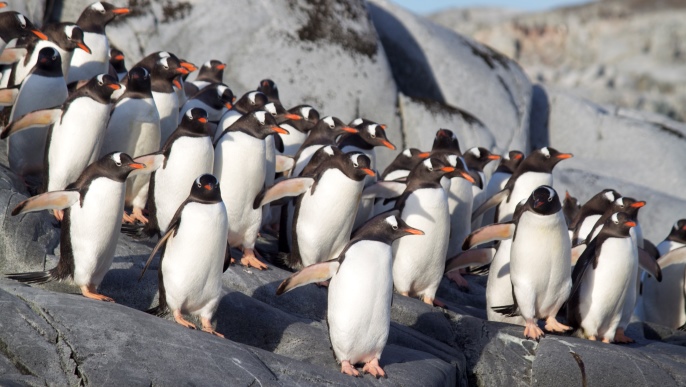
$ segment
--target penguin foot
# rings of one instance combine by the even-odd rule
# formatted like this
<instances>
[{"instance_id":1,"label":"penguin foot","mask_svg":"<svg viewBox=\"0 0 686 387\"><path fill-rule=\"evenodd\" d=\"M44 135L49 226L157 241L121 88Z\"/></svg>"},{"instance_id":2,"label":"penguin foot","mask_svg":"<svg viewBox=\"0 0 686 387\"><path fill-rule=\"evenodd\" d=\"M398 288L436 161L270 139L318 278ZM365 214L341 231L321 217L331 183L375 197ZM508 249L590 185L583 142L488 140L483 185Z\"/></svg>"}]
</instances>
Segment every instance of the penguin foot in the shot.
<instances>
[{"instance_id":1,"label":"penguin foot","mask_svg":"<svg viewBox=\"0 0 686 387\"><path fill-rule=\"evenodd\" d=\"M185 319L179 310L173 312L173 315L176 322L181 325L187 328L193 329L197 329L195 325Z\"/></svg>"},{"instance_id":2,"label":"penguin foot","mask_svg":"<svg viewBox=\"0 0 686 387\"><path fill-rule=\"evenodd\" d=\"M97 292L94 285L87 285L85 286L81 286L82 295L87 298L101 301L110 302L116 302L111 298L98 293Z\"/></svg>"},{"instance_id":3,"label":"penguin foot","mask_svg":"<svg viewBox=\"0 0 686 387\"><path fill-rule=\"evenodd\" d=\"M140 221L141 223L146 224L148 223L148 219L143 213L143 209L141 208L133 207L132 212L130 217L134 220L133 221L132 223L136 221Z\"/></svg>"},{"instance_id":4,"label":"penguin foot","mask_svg":"<svg viewBox=\"0 0 686 387\"><path fill-rule=\"evenodd\" d=\"M64 215L64 211L62 210L55 209L54 211L53 209L53 214L57 220L58 222L62 222Z\"/></svg>"},{"instance_id":5,"label":"penguin foot","mask_svg":"<svg viewBox=\"0 0 686 387\"><path fill-rule=\"evenodd\" d=\"M565 325L558 322L554 316L551 316L546 319L546 322L545 329L550 332L563 332L573 329L570 327Z\"/></svg>"},{"instance_id":6,"label":"penguin foot","mask_svg":"<svg viewBox=\"0 0 686 387\"><path fill-rule=\"evenodd\" d=\"M535 321L527 321L526 324L524 332L524 336L527 338L538 341L541 338L545 336L544 332L539 328Z\"/></svg>"},{"instance_id":7,"label":"penguin foot","mask_svg":"<svg viewBox=\"0 0 686 387\"><path fill-rule=\"evenodd\" d=\"M604 343L608 343L608 344L612 342L608 339L607 338L603 338L602 341Z\"/></svg>"},{"instance_id":8,"label":"penguin foot","mask_svg":"<svg viewBox=\"0 0 686 387\"><path fill-rule=\"evenodd\" d=\"M328 288L329 286L329 280L325 280L327 281L317 282L315 283L317 286L322 287Z\"/></svg>"},{"instance_id":9,"label":"penguin foot","mask_svg":"<svg viewBox=\"0 0 686 387\"><path fill-rule=\"evenodd\" d=\"M427 296L423 296L422 299L423 302L427 304L432 306L436 306L444 308L446 307L446 304L439 300L434 298L430 298Z\"/></svg>"},{"instance_id":10,"label":"penguin foot","mask_svg":"<svg viewBox=\"0 0 686 387\"><path fill-rule=\"evenodd\" d=\"M446 277L456 283L457 286L461 288L469 288L469 284L465 278L461 275L459 271L455 270L450 272L446 274Z\"/></svg>"},{"instance_id":11,"label":"penguin foot","mask_svg":"<svg viewBox=\"0 0 686 387\"><path fill-rule=\"evenodd\" d=\"M256 257L253 249L244 248L244 254L240 261L243 266L256 268L260 270L264 270L269 269L267 265Z\"/></svg>"},{"instance_id":12,"label":"penguin foot","mask_svg":"<svg viewBox=\"0 0 686 387\"><path fill-rule=\"evenodd\" d=\"M590 336L589 335L588 340L593 341L597 341L597 340L596 336Z\"/></svg>"},{"instance_id":13,"label":"penguin foot","mask_svg":"<svg viewBox=\"0 0 686 387\"><path fill-rule=\"evenodd\" d=\"M208 319L203 318L201 319L202 325L202 331L206 332L219 337L222 338L226 338L222 334L214 330L212 326L211 321Z\"/></svg>"},{"instance_id":14,"label":"penguin foot","mask_svg":"<svg viewBox=\"0 0 686 387\"><path fill-rule=\"evenodd\" d=\"M365 364L363 368L363 372L368 373L375 377L376 378L382 377L386 378L387 377L384 370L380 367L378 360L378 359L375 358Z\"/></svg>"},{"instance_id":15,"label":"penguin foot","mask_svg":"<svg viewBox=\"0 0 686 387\"><path fill-rule=\"evenodd\" d=\"M341 362L341 373L343 373L352 376L357 377L360 375L359 373L351 363L347 360Z\"/></svg>"},{"instance_id":16,"label":"penguin foot","mask_svg":"<svg viewBox=\"0 0 686 387\"><path fill-rule=\"evenodd\" d=\"M619 343L633 343L636 341L631 338L625 335L624 331L625 330L621 328L617 328L614 339L614 342Z\"/></svg>"}]
</instances>

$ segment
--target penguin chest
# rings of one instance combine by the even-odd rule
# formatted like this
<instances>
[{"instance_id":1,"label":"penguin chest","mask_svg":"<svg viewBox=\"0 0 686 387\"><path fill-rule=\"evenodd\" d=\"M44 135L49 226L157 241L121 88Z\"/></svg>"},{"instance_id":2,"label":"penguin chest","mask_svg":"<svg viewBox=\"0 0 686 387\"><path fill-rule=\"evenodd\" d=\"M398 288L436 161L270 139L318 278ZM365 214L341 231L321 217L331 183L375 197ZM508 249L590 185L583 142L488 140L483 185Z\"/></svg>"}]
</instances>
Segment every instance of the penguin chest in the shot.
<instances>
[{"instance_id":1,"label":"penguin chest","mask_svg":"<svg viewBox=\"0 0 686 387\"><path fill-rule=\"evenodd\" d=\"M222 117L216 129L214 139L217 140L223 131L228 128L239 119L242 115L241 113L235 110L231 109L226 112Z\"/></svg>"},{"instance_id":2,"label":"penguin chest","mask_svg":"<svg viewBox=\"0 0 686 387\"><path fill-rule=\"evenodd\" d=\"M662 270L662 282L658 282L654 277L645 276L643 283L642 301L644 306L645 317L645 321L656 323L667 326L673 329L680 327L686 323L686 298L684 292L686 288L686 263L678 263L667 266ZM667 241L673 243L678 243L676 242Z\"/></svg>"},{"instance_id":3,"label":"penguin chest","mask_svg":"<svg viewBox=\"0 0 686 387\"><path fill-rule=\"evenodd\" d=\"M185 201L196 178L203 174L212 173L214 157L214 151L209 137L181 137L174 141L165 165L157 170L154 176L155 182L154 186L153 199L155 203L157 221L161 233L165 233L174 215L181 204Z\"/></svg>"},{"instance_id":4,"label":"penguin chest","mask_svg":"<svg viewBox=\"0 0 686 387\"><path fill-rule=\"evenodd\" d=\"M117 103L110 118L101 153L103 155L115 151L122 151L134 157L153 152L159 149L160 137L160 120L154 100L150 98L124 98Z\"/></svg>"},{"instance_id":5,"label":"penguin chest","mask_svg":"<svg viewBox=\"0 0 686 387\"><path fill-rule=\"evenodd\" d=\"M280 136L284 146L284 152L281 154L288 155L294 155L300 147L304 142L307 136L307 134L300 131L290 125L286 124L281 124L280 126L289 131L289 135L277 134Z\"/></svg>"},{"instance_id":6,"label":"penguin chest","mask_svg":"<svg viewBox=\"0 0 686 387\"><path fill-rule=\"evenodd\" d=\"M86 80L103 73L108 73L109 67L109 53L110 49L107 37L103 34L88 32L84 32L84 42L91 50L90 54L78 49L74 51L71 62L70 70L68 78L68 84L79 80Z\"/></svg>"},{"instance_id":7,"label":"penguin chest","mask_svg":"<svg viewBox=\"0 0 686 387\"><path fill-rule=\"evenodd\" d=\"M374 357L379 357L386 343L390 326L390 308L392 297L392 264L391 249L389 245L377 241L361 240L352 245L346 252L345 258L338 271L331 281L329 288L327 315L332 346L338 360L349 360L353 363L369 361Z\"/></svg>"},{"instance_id":8,"label":"penguin chest","mask_svg":"<svg viewBox=\"0 0 686 387\"><path fill-rule=\"evenodd\" d=\"M167 302L171 309L191 313L199 311L207 304L211 302L217 302L221 294L221 278L226 246L226 237L228 230L228 221L223 203L203 204L195 202L189 202L184 207L181 213L181 221L178 229L167 243L161 266Z\"/></svg>"},{"instance_id":9,"label":"penguin chest","mask_svg":"<svg viewBox=\"0 0 686 387\"><path fill-rule=\"evenodd\" d=\"M115 181L104 177L99 177L92 181L87 192L80 202L76 203L69 208L68 237L70 241L75 270L74 279L76 285L99 284L109 268L113 258L119 234L119 230L124 204L124 183ZM61 247L62 251L68 247L63 243Z\"/></svg>"},{"instance_id":10,"label":"penguin chest","mask_svg":"<svg viewBox=\"0 0 686 387\"><path fill-rule=\"evenodd\" d=\"M154 101L159 113L160 121L160 129L162 133L162 138L165 139L175 130L178 125L178 119L179 103L178 98L175 92L157 92L153 91L152 93Z\"/></svg>"},{"instance_id":11,"label":"penguin chest","mask_svg":"<svg viewBox=\"0 0 686 387\"><path fill-rule=\"evenodd\" d=\"M473 207L472 184L463 178L455 177L450 180L450 186L447 193L448 197L448 208L450 215L450 227L451 231L448 251L448 255L451 256L461 251L461 246L467 236L471 231L471 215Z\"/></svg>"},{"instance_id":12,"label":"penguin chest","mask_svg":"<svg viewBox=\"0 0 686 387\"><path fill-rule=\"evenodd\" d=\"M10 121L14 121L27 113L37 110L51 108L62 105L68 96L66 85L63 77L50 77L33 74L29 74L25 79L21 87L15 103L10 117ZM13 134L12 138L16 137Z\"/></svg>"},{"instance_id":13,"label":"penguin chest","mask_svg":"<svg viewBox=\"0 0 686 387\"><path fill-rule=\"evenodd\" d=\"M338 169L330 169L323 173L318 182L314 193L310 190L303 194L297 209L296 232L299 252L302 259L303 267L334 258L340 253L350 239L353 223L363 186L363 182L350 179Z\"/></svg>"}]
</instances>

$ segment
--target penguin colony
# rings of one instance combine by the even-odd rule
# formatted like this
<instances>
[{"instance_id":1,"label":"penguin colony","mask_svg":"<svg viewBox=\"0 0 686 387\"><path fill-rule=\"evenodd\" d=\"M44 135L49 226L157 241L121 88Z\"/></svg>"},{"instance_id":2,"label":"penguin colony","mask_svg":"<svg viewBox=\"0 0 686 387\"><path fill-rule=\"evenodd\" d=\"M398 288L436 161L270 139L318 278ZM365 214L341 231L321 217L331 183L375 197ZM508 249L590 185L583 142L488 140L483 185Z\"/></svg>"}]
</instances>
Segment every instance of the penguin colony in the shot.
<instances>
[{"instance_id":1,"label":"penguin colony","mask_svg":"<svg viewBox=\"0 0 686 387\"><path fill-rule=\"evenodd\" d=\"M580 337L607 342L631 342L624 332L635 309L639 318L676 328L685 326L686 220L678 220L668 237L656 246L643 238L636 214L645 203L606 188L581 206L567 193L563 202L553 187L552 168L572 155L547 147L526 154L513 149L501 157L480 146L462 152L453 131L438 129L432 150L405 149L381 174L376 169L375 147L396 148L386 137L386 126L360 117L348 123L334 116L322 116L313 106L299 105L287 110L281 102L277 85L267 78L239 98L222 81L226 65L214 59L202 64L194 81L186 81L197 66L166 51L152 53L127 70L123 53L108 44L106 24L130 11L97 1L86 8L77 21L36 27L19 12L0 13L2 84L0 101L8 117L0 136L7 139L10 168L37 194L16 206L11 215L51 209L61 228L60 260L56 268L43 272L5 274L10 278L30 284L65 279L79 286L85 298L114 301L96 290L111 265L120 230L138 238L158 238L140 277L160 251L159 305L147 312L159 315L171 313L178 324L196 329L183 315L197 315L204 331L219 336L211 322L222 295L222 274L233 261L230 248L242 249L240 264L262 270L269 267L254 246L259 232L278 234L281 256L270 263L298 270L277 287L277 296L313 282L328 287L328 322L332 348L344 374L359 376L356 364L364 363L362 370L376 377L385 376L379 360L388 337L392 291L441 307L435 293L443 275L466 288L465 272L488 272L487 298L488 319L522 325L527 338L538 340L545 332L573 332ZM488 163L499 160L499 165L488 178Z\"/></svg>"}]
</instances>

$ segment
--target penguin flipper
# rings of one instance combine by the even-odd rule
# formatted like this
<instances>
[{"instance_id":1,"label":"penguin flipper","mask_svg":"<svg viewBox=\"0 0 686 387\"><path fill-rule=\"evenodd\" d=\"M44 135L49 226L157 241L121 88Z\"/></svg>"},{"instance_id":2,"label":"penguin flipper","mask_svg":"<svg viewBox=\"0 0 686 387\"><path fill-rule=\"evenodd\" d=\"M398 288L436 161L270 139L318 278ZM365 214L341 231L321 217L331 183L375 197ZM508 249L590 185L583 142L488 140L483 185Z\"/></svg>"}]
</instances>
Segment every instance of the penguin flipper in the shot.
<instances>
[{"instance_id":1,"label":"penguin flipper","mask_svg":"<svg viewBox=\"0 0 686 387\"><path fill-rule=\"evenodd\" d=\"M274 146L277 151L281 153L283 153L285 148L284 146L283 139L278 135L274 135ZM275 172L279 172L278 170Z\"/></svg>"},{"instance_id":2,"label":"penguin flipper","mask_svg":"<svg viewBox=\"0 0 686 387\"><path fill-rule=\"evenodd\" d=\"M24 58L27 54L27 50L24 48L12 47L14 48L8 48L4 49L0 55L0 65L7 65L15 63Z\"/></svg>"},{"instance_id":3,"label":"penguin flipper","mask_svg":"<svg viewBox=\"0 0 686 387\"><path fill-rule=\"evenodd\" d=\"M298 177L296 178L291 178L282 180L279 182L268 188L264 189L258 194L253 203L253 209L259 208L266 204L285 197L297 196L303 193L313 185L315 180L309 177Z\"/></svg>"},{"instance_id":4,"label":"penguin flipper","mask_svg":"<svg viewBox=\"0 0 686 387\"><path fill-rule=\"evenodd\" d=\"M162 248L166 243L172 234L174 234L180 222L175 222L164 235L160 239L152 251L138 279L139 283L142 278L145 272L149 266L158 250Z\"/></svg>"},{"instance_id":5,"label":"penguin flipper","mask_svg":"<svg viewBox=\"0 0 686 387\"><path fill-rule=\"evenodd\" d=\"M405 190L407 186L405 183L393 181L380 181L366 188L362 193L361 199L369 199L376 198L385 199L396 198L402 195Z\"/></svg>"},{"instance_id":6,"label":"penguin flipper","mask_svg":"<svg viewBox=\"0 0 686 387\"><path fill-rule=\"evenodd\" d=\"M655 277L658 282L661 282L662 276L661 269L656 260L645 250L641 248L638 248L638 259L639 267L647 272L654 277Z\"/></svg>"},{"instance_id":7,"label":"penguin flipper","mask_svg":"<svg viewBox=\"0 0 686 387\"><path fill-rule=\"evenodd\" d=\"M291 170L295 165L295 161L293 157L282 155L276 155L275 158L276 163L276 167L275 172L278 173L282 173Z\"/></svg>"},{"instance_id":8,"label":"penguin flipper","mask_svg":"<svg viewBox=\"0 0 686 387\"><path fill-rule=\"evenodd\" d=\"M490 209L498 205L505 199L509 196L510 192L510 188L506 188L501 191L497 193L492 196L487 200L472 213L472 221L473 221L486 212Z\"/></svg>"},{"instance_id":9,"label":"penguin flipper","mask_svg":"<svg viewBox=\"0 0 686 387\"><path fill-rule=\"evenodd\" d=\"M597 265L597 256L596 252L597 248L597 238L594 238L581 254L577 261L572 274L572 287L568 299L570 303L574 298L578 297L578 292L586 270L591 266L596 267Z\"/></svg>"},{"instance_id":10,"label":"penguin flipper","mask_svg":"<svg viewBox=\"0 0 686 387\"><path fill-rule=\"evenodd\" d=\"M478 249L475 249L464 251L447 261L444 274L458 269L476 265L482 266L488 264L492 261L496 251L494 248L482 248Z\"/></svg>"},{"instance_id":11,"label":"penguin flipper","mask_svg":"<svg viewBox=\"0 0 686 387\"><path fill-rule=\"evenodd\" d=\"M571 249L571 264L572 266L576 265L580 257L583 253L586 250L587 246L584 242L575 246Z\"/></svg>"},{"instance_id":12,"label":"penguin flipper","mask_svg":"<svg viewBox=\"0 0 686 387\"><path fill-rule=\"evenodd\" d=\"M0 135L1 140L11 135L26 129L37 127L42 127L53 124L59 120L62 114L62 108L54 108L50 109L39 110L28 113L6 126ZM2 100L2 94L0 94L0 100Z\"/></svg>"},{"instance_id":13,"label":"penguin flipper","mask_svg":"<svg viewBox=\"0 0 686 387\"><path fill-rule=\"evenodd\" d=\"M657 262L661 269L663 270L667 267L671 265L679 263L686 262L686 247L680 247L669 252L658 259Z\"/></svg>"},{"instance_id":14,"label":"penguin flipper","mask_svg":"<svg viewBox=\"0 0 686 387\"><path fill-rule=\"evenodd\" d=\"M66 191L56 191L44 193L25 200L18 204L12 211L12 216L29 212L34 212L43 210L62 209L68 208L80 199L80 192L73 190L68 190Z\"/></svg>"},{"instance_id":15,"label":"penguin flipper","mask_svg":"<svg viewBox=\"0 0 686 387\"><path fill-rule=\"evenodd\" d=\"M340 260L337 258L329 261L318 263L307 267L290 276L281 283L277 289L276 294L277 296L301 286L316 282L321 282L330 279L337 271L340 266Z\"/></svg>"},{"instance_id":16,"label":"penguin flipper","mask_svg":"<svg viewBox=\"0 0 686 387\"><path fill-rule=\"evenodd\" d=\"M14 105L19 94L19 88L7 88L5 89L0 89L0 106L5 107Z\"/></svg>"},{"instance_id":17,"label":"penguin flipper","mask_svg":"<svg viewBox=\"0 0 686 387\"><path fill-rule=\"evenodd\" d=\"M15 273L5 274L6 277L23 283L32 284L36 284L45 283L51 281L53 278L50 271L42 271L38 272Z\"/></svg>"},{"instance_id":18,"label":"penguin flipper","mask_svg":"<svg viewBox=\"0 0 686 387\"><path fill-rule=\"evenodd\" d=\"M468 250L473 246L497 240L501 240L511 238L514 234L516 226L513 222L507 222L505 223L498 223L480 228L470 234L465 240L462 246L462 250Z\"/></svg>"},{"instance_id":19,"label":"penguin flipper","mask_svg":"<svg viewBox=\"0 0 686 387\"><path fill-rule=\"evenodd\" d=\"M129 177L132 176L148 174L154 172L162 166L165 160L165 155L157 153L141 156L135 158L133 162L145 164L144 168L137 169L133 171L129 174Z\"/></svg>"}]
</instances>

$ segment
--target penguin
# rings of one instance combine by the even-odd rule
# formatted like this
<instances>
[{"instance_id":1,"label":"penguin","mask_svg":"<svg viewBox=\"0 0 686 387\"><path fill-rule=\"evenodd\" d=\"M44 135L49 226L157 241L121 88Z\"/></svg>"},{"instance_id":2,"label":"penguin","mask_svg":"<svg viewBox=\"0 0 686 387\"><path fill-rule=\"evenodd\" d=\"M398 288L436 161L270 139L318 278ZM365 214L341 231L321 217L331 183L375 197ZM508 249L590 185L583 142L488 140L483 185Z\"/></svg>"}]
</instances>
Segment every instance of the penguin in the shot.
<instances>
[{"instance_id":1,"label":"penguin","mask_svg":"<svg viewBox=\"0 0 686 387\"><path fill-rule=\"evenodd\" d=\"M181 203L172 220L168 229L153 250L141 274L141 278L158 250L162 250L158 274L159 286L159 305L149 310L151 314L162 315L171 310L176 322L184 327L195 329L195 325L183 317L184 313L200 316L203 331L223 338L224 336L214 330L211 321L223 296L222 281L223 266L227 248L226 237L228 230L228 221L224 204L222 199L219 181L212 174L203 174L195 179L188 197Z\"/></svg>"},{"instance_id":2,"label":"penguin","mask_svg":"<svg viewBox=\"0 0 686 387\"><path fill-rule=\"evenodd\" d=\"M356 363L365 363L362 371L377 377L385 377L385 372L378 364L390 330L390 317L393 285L391 244L403 237L424 235L421 230L409 226L396 211L379 215L369 220L352 238L337 258L307 267L284 280L277 289L276 294L280 295L305 284L324 281L331 278L328 294L327 323L331 342L335 357L341 365L341 372L353 376L359 376L359 372L354 368ZM404 238L411 241L419 238Z\"/></svg>"},{"instance_id":3,"label":"penguin","mask_svg":"<svg viewBox=\"0 0 686 387\"><path fill-rule=\"evenodd\" d=\"M448 210L448 197L440 182L443 176L454 171L455 168L437 158L430 157L418 164L410 173L407 179L407 186L396 204L395 209L400 211L402 220L424 231L423 237L396 241L394 245L393 281L397 292L405 296L418 296L428 305L439 304L435 300L435 295L444 271L450 231L450 218Z\"/></svg>"},{"instance_id":4,"label":"penguin","mask_svg":"<svg viewBox=\"0 0 686 387\"><path fill-rule=\"evenodd\" d=\"M498 166L492 175L487 184L484 196L489 198L504 189L509 179L524 158L524 155L521 151L513 150L502 156ZM496 214L495 208L491 208L483 215L482 222L482 226L486 226L497 221L495 218Z\"/></svg>"},{"instance_id":5,"label":"penguin","mask_svg":"<svg viewBox=\"0 0 686 387\"><path fill-rule=\"evenodd\" d=\"M216 83L207 86L197 93L191 96L181 108L179 114L181 120L184 114L189 110L195 108L200 108L206 111L208 122L213 123L213 127L208 127L212 134L216 131L216 126L224 113L229 109L231 109L236 98L232 91L226 84Z\"/></svg>"},{"instance_id":6,"label":"penguin","mask_svg":"<svg viewBox=\"0 0 686 387\"><path fill-rule=\"evenodd\" d=\"M567 190L565 196L563 203L563 211L567 224L569 225L577 215L579 213L581 206L577 198L573 197Z\"/></svg>"},{"instance_id":7,"label":"penguin","mask_svg":"<svg viewBox=\"0 0 686 387\"><path fill-rule=\"evenodd\" d=\"M451 130L447 129L439 129L436 134L432 146L432 151L449 151L456 154L460 157L462 154L457 137Z\"/></svg>"},{"instance_id":8,"label":"penguin","mask_svg":"<svg viewBox=\"0 0 686 387\"><path fill-rule=\"evenodd\" d=\"M307 138L309 132L312 128L319 120L319 114L312 106L306 105L299 105L288 110L277 118L277 122L280 126L289 131L290 134L286 136L279 135L283 144L283 151L279 153L286 155L294 156Z\"/></svg>"},{"instance_id":9,"label":"penguin","mask_svg":"<svg viewBox=\"0 0 686 387\"><path fill-rule=\"evenodd\" d=\"M484 172L485 168L490 162L501 159L500 155L494 154L487 149L482 147L473 147L464 152L463 158L469 170L471 176L475 179L476 183L472 185L473 208L477 208L486 200L485 191L487 185L486 176ZM471 228L474 229L480 227L483 217L478 217L472 221Z\"/></svg>"},{"instance_id":10,"label":"penguin","mask_svg":"<svg viewBox=\"0 0 686 387\"><path fill-rule=\"evenodd\" d=\"M391 181L407 177L412 169L419 163L430 156L430 152L422 152L418 149L414 148L409 148L401 152L396 157L386 168L379 178L384 181Z\"/></svg>"},{"instance_id":11,"label":"penguin","mask_svg":"<svg viewBox=\"0 0 686 387\"><path fill-rule=\"evenodd\" d=\"M268 98L268 102L281 103L279 96L278 88L276 84L273 80L269 79L264 79L260 81L257 90L264 94Z\"/></svg>"},{"instance_id":12,"label":"penguin","mask_svg":"<svg viewBox=\"0 0 686 387\"><path fill-rule=\"evenodd\" d=\"M638 253L636 245L629 235L629 230L637 224L626 214L621 212L613 214L605 220L601 231L589 244L577 262L572 275L573 286L567 305L567 321L573 328L577 328L582 336L591 340L601 340L605 343L613 342L619 325L626 299L633 290L632 281L636 278L638 267Z\"/></svg>"},{"instance_id":13,"label":"penguin","mask_svg":"<svg viewBox=\"0 0 686 387\"><path fill-rule=\"evenodd\" d=\"M358 130L347 125L337 117L327 116L318 121L311 129L307 137L294 156L295 165L290 176L298 177L316 151L325 146L336 144L336 138L346 133L357 133Z\"/></svg>"},{"instance_id":14,"label":"penguin","mask_svg":"<svg viewBox=\"0 0 686 387\"><path fill-rule=\"evenodd\" d=\"M285 129L278 127L272 115L265 111L255 111L240 118L228 129L224 130L215 143L214 163L213 174L218 177L219 181L236 188L229 190L224 190L222 196L226 206L229 223L228 241L231 247L242 247L244 253L241 263L247 266L252 266L262 270L268 267L254 255L254 246L262 219L262 208L253 208L254 200L264 187L267 169L266 148L265 138L274 133L288 133Z\"/></svg>"},{"instance_id":15,"label":"penguin","mask_svg":"<svg viewBox=\"0 0 686 387\"><path fill-rule=\"evenodd\" d=\"M657 245L658 251L661 257L665 255L672 250L686 246L686 219L679 219L673 226L665 240L664 240Z\"/></svg>"},{"instance_id":16,"label":"penguin","mask_svg":"<svg viewBox=\"0 0 686 387\"><path fill-rule=\"evenodd\" d=\"M48 192L22 201L12 212L12 216L48 209L64 209L64 218L61 224L60 249L60 258L57 266L49 271L8 274L8 278L27 283L42 283L54 280L60 281L69 279L80 288L84 297L113 303L113 299L97 292L97 288L101 283L113 260L119 234L119 225L124 205L125 182L128 175L133 171L147 174L146 165L136 162L127 154L118 152L107 155L87 167L75 182L62 191Z\"/></svg>"},{"instance_id":17,"label":"penguin","mask_svg":"<svg viewBox=\"0 0 686 387\"><path fill-rule=\"evenodd\" d=\"M144 67L134 67L128 72L126 89L117 101L112 111L101 150L101 155L120 150L136 156L149 154L159 150L160 134L160 117L151 90L151 79L150 74ZM142 212L147 200L149 176L137 176L130 179L126 189L126 204L133 207L131 216L125 214L124 220L128 222L140 221L147 224L147 219Z\"/></svg>"},{"instance_id":18,"label":"penguin","mask_svg":"<svg viewBox=\"0 0 686 387\"><path fill-rule=\"evenodd\" d=\"M126 15L131 11L127 8L116 8L112 4L105 2L95 2L84 9L76 23L84 32L83 40L90 49L90 53L83 51L75 51L72 57L71 66L67 80L67 84L71 84L81 80L88 80L99 74L108 73L109 67L109 58L110 52L109 41L105 33L106 26L118 16Z\"/></svg>"},{"instance_id":19,"label":"penguin","mask_svg":"<svg viewBox=\"0 0 686 387\"><path fill-rule=\"evenodd\" d=\"M591 229L586 239L589 241L597 236L604 225L607 218L617 212L623 212L636 222L636 226L631 228L631 235L638 248L643 248L643 242L642 233L637 219L639 209L645 206L646 202L637 200L629 197L618 197L602 215L598 219Z\"/></svg>"},{"instance_id":20,"label":"penguin","mask_svg":"<svg viewBox=\"0 0 686 387\"><path fill-rule=\"evenodd\" d=\"M562 332L572 329L556 320L556 316L561 307L567 299L571 290L571 243L569 239L560 200L555 190L549 186L540 186L533 191L527 200L513 216L512 221L491 225L475 231L466 239L463 248L467 250L475 245L495 240L512 239L510 262L510 274L514 304L493 306L494 311L509 316L521 315L525 321L524 337L539 340L544 334L536 323L536 319L546 319L546 331Z\"/></svg>"},{"instance_id":21,"label":"penguin","mask_svg":"<svg viewBox=\"0 0 686 387\"><path fill-rule=\"evenodd\" d=\"M36 65L25 79L20 88L9 117L9 122L13 122L27 113L62 105L67 98L68 94L66 84L62 75L60 54L54 47L46 47L40 50ZM29 175L38 175L42 173L45 150L46 135L47 131L45 127L36 127L22 131L14 135L7 141L9 165L11 170L23 177Z\"/></svg>"},{"instance_id":22,"label":"penguin","mask_svg":"<svg viewBox=\"0 0 686 387\"><path fill-rule=\"evenodd\" d=\"M110 115L112 93L122 88L115 78L105 74L101 74L93 78L84 86L73 92L61 107L30 113L5 128L0 137L4 138L20 130L36 125L41 126L50 125L47 137L44 165L43 191L48 192L64 190L68 185L74 182L88 165L97 160L104 135ZM61 220L61 211L55 211L56 219Z\"/></svg>"},{"instance_id":23,"label":"penguin","mask_svg":"<svg viewBox=\"0 0 686 387\"><path fill-rule=\"evenodd\" d=\"M211 84L223 83L223 77L226 66L227 65L217 60L211 60L204 63L200 68L197 76L194 81L185 83L184 86L185 93L188 95L193 95Z\"/></svg>"},{"instance_id":24,"label":"penguin","mask_svg":"<svg viewBox=\"0 0 686 387\"><path fill-rule=\"evenodd\" d=\"M48 40L48 37L31 23L23 14L13 11L8 11L0 13L0 52L4 51L10 41L24 37L32 34L42 40Z\"/></svg>"},{"instance_id":25,"label":"penguin","mask_svg":"<svg viewBox=\"0 0 686 387\"><path fill-rule=\"evenodd\" d=\"M110 75L115 75L121 81L126 77L128 70L127 72L125 61L125 56L122 51L115 48L110 48L110 57L109 62L111 66L109 71Z\"/></svg>"},{"instance_id":26,"label":"penguin","mask_svg":"<svg viewBox=\"0 0 686 387\"><path fill-rule=\"evenodd\" d=\"M619 193L612 189L605 189L595 195L585 203L581 207L578 213L569 224L570 237L574 246L585 240L600 217L609 210L613 202L621 197Z\"/></svg>"},{"instance_id":27,"label":"penguin","mask_svg":"<svg viewBox=\"0 0 686 387\"><path fill-rule=\"evenodd\" d=\"M528 198L533 190L542 185L552 186L552 170L558 162L574 157L569 153L561 153L554 148L544 147L533 152L522 161L508 181L504 189L487 199L481 206L476 209L472 215L472 220L481 215L487 210L497 205L497 218L498 222L507 221L511 219L516 205L523 199Z\"/></svg>"},{"instance_id":28,"label":"penguin","mask_svg":"<svg viewBox=\"0 0 686 387\"><path fill-rule=\"evenodd\" d=\"M268 101L267 97L259 91L252 91L245 94L234 103L231 109L224 113L217 126L214 136L215 142L221 134L238 120L243 115L254 111L263 110Z\"/></svg>"}]
</instances>

